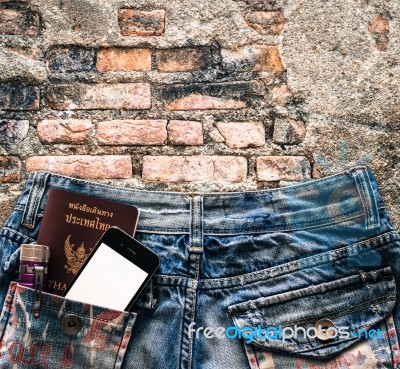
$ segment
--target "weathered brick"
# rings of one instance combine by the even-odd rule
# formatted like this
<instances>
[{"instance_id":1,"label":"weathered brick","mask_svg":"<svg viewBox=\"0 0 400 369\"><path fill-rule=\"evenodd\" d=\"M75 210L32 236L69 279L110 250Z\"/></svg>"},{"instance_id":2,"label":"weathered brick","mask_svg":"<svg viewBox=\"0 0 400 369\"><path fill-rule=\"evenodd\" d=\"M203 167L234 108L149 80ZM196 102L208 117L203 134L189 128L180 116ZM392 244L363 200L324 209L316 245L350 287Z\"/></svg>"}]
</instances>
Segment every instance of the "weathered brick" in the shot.
<instances>
[{"instance_id":1,"label":"weathered brick","mask_svg":"<svg viewBox=\"0 0 400 369\"><path fill-rule=\"evenodd\" d=\"M0 83L0 109L9 110L38 110L40 101L40 92L38 87L31 85L23 84L16 82L12 83Z\"/></svg>"},{"instance_id":2,"label":"weathered brick","mask_svg":"<svg viewBox=\"0 0 400 369\"><path fill-rule=\"evenodd\" d=\"M91 179L99 178L100 179L111 178L115 179L120 178L128 178L132 177L132 165L130 156L120 155L96 156L86 155L72 155L70 156L36 156L28 158L26 164L27 172L42 170L53 172L68 176Z\"/></svg>"},{"instance_id":3,"label":"weathered brick","mask_svg":"<svg viewBox=\"0 0 400 369\"><path fill-rule=\"evenodd\" d=\"M46 53L46 64L48 69L52 72L72 72L89 71L94 70L95 66L95 51L93 48L89 48L78 46L69 46L67 47L55 47L50 50Z\"/></svg>"},{"instance_id":4,"label":"weathered brick","mask_svg":"<svg viewBox=\"0 0 400 369\"><path fill-rule=\"evenodd\" d=\"M304 139L306 134L306 128L304 122L291 119L287 118L276 118L275 121L273 137L273 141L278 144L297 144L301 143Z\"/></svg>"},{"instance_id":5,"label":"weathered brick","mask_svg":"<svg viewBox=\"0 0 400 369\"><path fill-rule=\"evenodd\" d=\"M165 101L167 110L183 110L236 109L240 109L252 106L262 107L264 103L263 98L265 91L262 83L258 81L244 81L242 82L210 83L199 84L173 85L168 85L163 87L161 97Z\"/></svg>"},{"instance_id":6,"label":"weathered brick","mask_svg":"<svg viewBox=\"0 0 400 369\"><path fill-rule=\"evenodd\" d=\"M60 120L43 120L38 123L37 128L37 133L39 140L43 143L69 143L76 144L83 143L89 136L93 125L92 124L91 120L82 119L84 120L76 119Z\"/></svg>"},{"instance_id":7,"label":"weathered brick","mask_svg":"<svg viewBox=\"0 0 400 369\"><path fill-rule=\"evenodd\" d=\"M0 144L15 144L19 143L26 137L29 127L29 120L12 120L0 119Z\"/></svg>"},{"instance_id":8,"label":"weathered brick","mask_svg":"<svg viewBox=\"0 0 400 369\"><path fill-rule=\"evenodd\" d=\"M167 126L168 136L169 140L172 145L203 145L203 126L201 122L196 121L192 121L170 120Z\"/></svg>"},{"instance_id":9,"label":"weathered brick","mask_svg":"<svg viewBox=\"0 0 400 369\"><path fill-rule=\"evenodd\" d=\"M167 120L114 120L110 121L98 122L97 138L100 145L163 145L167 139L167 132L166 128L167 124Z\"/></svg>"},{"instance_id":10,"label":"weathered brick","mask_svg":"<svg viewBox=\"0 0 400 369\"><path fill-rule=\"evenodd\" d=\"M34 12L27 8L21 9L11 8L0 9L0 34L17 35L23 35L34 36L40 34L40 18L38 14Z\"/></svg>"},{"instance_id":11,"label":"weathered brick","mask_svg":"<svg viewBox=\"0 0 400 369\"><path fill-rule=\"evenodd\" d=\"M99 50L97 57L97 68L100 72L113 71L151 71L151 50L149 49L134 48L130 49L118 48L107 48Z\"/></svg>"},{"instance_id":12,"label":"weathered brick","mask_svg":"<svg viewBox=\"0 0 400 369\"><path fill-rule=\"evenodd\" d=\"M263 124L260 122L218 122L217 127L222 136L224 137L226 145L231 148L259 147L265 145L265 130Z\"/></svg>"},{"instance_id":13,"label":"weathered brick","mask_svg":"<svg viewBox=\"0 0 400 369\"><path fill-rule=\"evenodd\" d=\"M158 50L156 54L157 64L157 70L160 72L187 72L205 69L208 65L211 59L211 52L209 47L192 47L190 48L181 48Z\"/></svg>"},{"instance_id":14,"label":"weathered brick","mask_svg":"<svg viewBox=\"0 0 400 369\"><path fill-rule=\"evenodd\" d=\"M288 98L292 96L292 94L290 90L287 85L283 84L283 85L274 86L271 90L270 92L272 103L279 105L283 105L287 102Z\"/></svg>"},{"instance_id":15,"label":"weathered brick","mask_svg":"<svg viewBox=\"0 0 400 369\"><path fill-rule=\"evenodd\" d=\"M270 11L268 12L264 11L246 12L245 19L248 26L252 28L260 34L264 35L268 35L273 34L278 35L282 33L284 26L285 20L282 12L278 11Z\"/></svg>"},{"instance_id":16,"label":"weathered brick","mask_svg":"<svg viewBox=\"0 0 400 369\"><path fill-rule=\"evenodd\" d=\"M47 99L50 106L55 109L60 110L68 109L72 110L79 109L124 109L128 110L141 109L149 109L151 106L151 98L150 85L146 83L124 83L114 84L100 83L92 85L77 83L75 84L68 84L52 85L47 88Z\"/></svg>"},{"instance_id":17,"label":"weathered brick","mask_svg":"<svg viewBox=\"0 0 400 369\"><path fill-rule=\"evenodd\" d=\"M144 156L143 161L143 168L142 177L144 181L171 182L213 181L242 182L246 180L247 172L247 162L246 158L237 156L209 156L199 155L197 156Z\"/></svg>"},{"instance_id":18,"label":"weathered brick","mask_svg":"<svg viewBox=\"0 0 400 369\"><path fill-rule=\"evenodd\" d=\"M20 182L21 163L19 158L14 156L0 156L0 183L13 182Z\"/></svg>"},{"instance_id":19,"label":"weathered brick","mask_svg":"<svg viewBox=\"0 0 400 369\"><path fill-rule=\"evenodd\" d=\"M382 51L386 51L388 49L389 43L388 32L389 34L389 20L382 16L378 16L370 23L369 27L369 31L373 36L375 40L375 46L378 50Z\"/></svg>"},{"instance_id":20,"label":"weathered brick","mask_svg":"<svg viewBox=\"0 0 400 369\"><path fill-rule=\"evenodd\" d=\"M120 30L121 35L128 36L160 36L164 34L165 30L165 10L159 10L147 11L132 9L120 9L118 18Z\"/></svg>"},{"instance_id":21,"label":"weathered brick","mask_svg":"<svg viewBox=\"0 0 400 369\"><path fill-rule=\"evenodd\" d=\"M272 45L251 45L247 46L239 47L234 50L228 49L224 49L220 52L222 53L223 68L229 71L247 71L260 72L267 71L278 74L285 71L278 48Z\"/></svg>"},{"instance_id":22,"label":"weathered brick","mask_svg":"<svg viewBox=\"0 0 400 369\"><path fill-rule=\"evenodd\" d=\"M278 181L282 180L287 181L297 181L309 179L311 178L311 167L307 157L301 156L261 156L256 159L257 179L260 181Z\"/></svg>"}]
</instances>

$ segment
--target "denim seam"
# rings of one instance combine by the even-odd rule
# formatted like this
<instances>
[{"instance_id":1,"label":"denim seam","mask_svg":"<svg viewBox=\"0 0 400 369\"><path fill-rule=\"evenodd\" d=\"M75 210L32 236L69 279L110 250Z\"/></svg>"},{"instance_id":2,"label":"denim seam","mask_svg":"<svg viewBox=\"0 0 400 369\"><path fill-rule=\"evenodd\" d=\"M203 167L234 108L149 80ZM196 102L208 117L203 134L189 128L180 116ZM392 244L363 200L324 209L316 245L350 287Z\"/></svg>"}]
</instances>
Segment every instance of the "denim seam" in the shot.
<instances>
[{"instance_id":1,"label":"denim seam","mask_svg":"<svg viewBox=\"0 0 400 369\"><path fill-rule=\"evenodd\" d=\"M393 273L389 266L375 271L380 276L375 278L369 275L364 279L358 272L349 276L338 278L332 281L324 282L314 286L306 287L272 296L254 299L251 303L240 303L232 305L231 309L237 311L259 310L273 305L289 302L298 299L317 295L323 293L340 290L344 288L362 285L369 283L375 283L383 282L385 276L390 276L391 280L386 283L394 283ZM249 305L253 305L255 307L246 307ZM386 273L390 271L390 275ZM245 306L242 308L238 307L240 306ZM394 290L395 286L393 286Z\"/></svg>"},{"instance_id":2,"label":"denim seam","mask_svg":"<svg viewBox=\"0 0 400 369\"><path fill-rule=\"evenodd\" d=\"M342 310L337 309L327 313L323 313L322 315L306 318L296 320L288 321L284 321L280 323L282 326L297 325L308 324L317 321L322 318L333 319L347 315L364 309L374 304L379 303L383 303L397 300L396 299L396 292L391 292L385 295L381 295L371 300L371 301L353 305Z\"/></svg>"},{"instance_id":3,"label":"denim seam","mask_svg":"<svg viewBox=\"0 0 400 369\"><path fill-rule=\"evenodd\" d=\"M84 319L91 320L102 321L100 322L108 323L112 322L112 320L108 320L100 319L95 317L91 317L80 314L75 311L67 309L62 309L63 314L73 314L78 316ZM47 304L42 302L41 305L41 309L50 310L56 311L56 312L60 311L61 307L58 309L54 307L52 307ZM16 295L15 300L16 301L20 301L32 306L32 302L31 300L22 298ZM120 327L122 327L126 324L121 324L115 323L114 325ZM129 318L129 315L127 315L123 317L125 318ZM132 312L129 314L136 314ZM120 312L121 314L125 312Z\"/></svg>"},{"instance_id":4,"label":"denim seam","mask_svg":"<svg viewBox=\"0 0 400 369\"><path fill-rule=\"evenodd\" d=\"M234 285L243 286L244 283L251 283L266 277L275 277L299 271L297 267L295 270L288 270L291 266L295 266L299 263L298 259L290 262L262 270L248 273L243 275L211 279L204 279L200 281L202 286L211 286L210 290L215 286L217 288L225 282L227 283L225 287L231 287ZM379 236L337 249L334 251L356 250L357 254L366 252L364 250L358 251L361 247L371 247L371 249L380 248L388 244L392 243L394 239L398 239L398 235L395 231L391 231ZM316 260L312 267L327 263L327 261L320 262L318 261L332 252L332 251L325 252L302 259L302 261L309 260ZM280 270L284 268L283 272L272 275L275 270ZM380 242L376 245L373 245L374 241ZM345 257L341 257L337 260L343 260L347 255ZM235 279L239 280L234 282ZM254 278L258 278L255 281Z\"/></svg>"},{"instance_id":5,"label":"denim seam","mask_svg":"<svg viewBox=\"0 0 400 369\"><path fill-rule=\"evenodd\" d=\"M295 260L290 262L275 266L265 269L240 275L220 278L203 279L199 280L199 290L208 290L241 287L248 284L264 282L266 278L274 278L299 271L299 269L290 267L294 266L299 261ZM382 235L334 250L335 252L354 251L353 255L361 255L374 249L380 249L399 240L395 230ZM178 286L185 287L191 279L185 276L169 275L164 275L156 274L154 277L156 286ZM303 260L317 260L311 266L303 267L308 269L317 266L331 262L331 260L320 261L322 255L332 253L332 251L329 251L302 259ZM343 256L340 256L335 260L340 261L348 257L347 253ZM368 245L376 239L379 243L375 245ZM280 270L285 269L273 275L274 270Z\"/></svg>"},{"instance_id":6,"label":"denim seam","mask_svg":"<svg viewBox=\"0 0 400 369\"><path fill-rule=\"evenodd\" d=\"M183 192L163 191L153 191L132 189L138 193L151 193L166 194L174 196L180 197L184 195L189 196L193 196L200 195L205 196L216 195L226 197L239 195L244 193L257 194L263 195L267 192L286 191L286 188L270 188L265 190L259 191L245 191L235 192L233 191L228 193L212 192L205 193L199 192L189 192L181 193ZM73 177L60 175L56 173L50 172L51 176L58 178L63 179L73 180L74 182L79 183L99 186L107 188L116 189L128 192L132 190L123 187L113 186L98 182L93 182L85 180L79 179ZM331 181L348 174L352 171L365 170L365 167L359 166L342 172L322 178L316 179L320 183ZM316 182L310 179L309 181L292 184L289 188L299 188L306 187ZM41 171L33 171L32 174L40 173L41 174L46 174L49 172Z\"/></svg>"}]
</instances>

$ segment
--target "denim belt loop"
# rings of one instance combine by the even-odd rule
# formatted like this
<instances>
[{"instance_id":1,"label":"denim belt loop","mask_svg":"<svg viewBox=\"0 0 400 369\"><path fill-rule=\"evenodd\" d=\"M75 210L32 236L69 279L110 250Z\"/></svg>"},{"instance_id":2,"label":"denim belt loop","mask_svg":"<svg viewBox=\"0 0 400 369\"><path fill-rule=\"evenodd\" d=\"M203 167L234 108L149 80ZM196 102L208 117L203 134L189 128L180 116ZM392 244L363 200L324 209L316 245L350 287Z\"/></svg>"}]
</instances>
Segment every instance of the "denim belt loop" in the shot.
<instances>
[{"instance_id":1,"label":"denim belt loop","mask_svg":"<svg viewBox=\"0 0 400 369\"><path fill-rule=\"evenodd\" d=\"M191 245L189 249L190 253L199 253L199 254L203 253L203 196L199 195L195 195L192 199L191 204Z\"/></svg>"},{"instance_id":2,"label":"denim belt loop","mask_svg":"<svg viewBox=\"0 0 400 369\"><path fill-rule=\"evenodd\" d=\"M372 187L368 173L368 168L364 167L358 167L350 170L349 174L354 178L362 203L365 215L365 221L367 229L371 230L380 226L379 209L378 211L377 200Z\"/></svg>"},{"instance_id":3,"label":"denim belt loop","mask_svg":"<svg viewBox=\"0 0 400 369\"><path fill-rule=\"evenodd\" d=\"M21 225L32 230L35 226L35 222L42 198L45 192L47 181L50 173L42 172L34 172L31 174L33 177L31 187L26 205L24 211Z\"/></svg>"}]
</instances>

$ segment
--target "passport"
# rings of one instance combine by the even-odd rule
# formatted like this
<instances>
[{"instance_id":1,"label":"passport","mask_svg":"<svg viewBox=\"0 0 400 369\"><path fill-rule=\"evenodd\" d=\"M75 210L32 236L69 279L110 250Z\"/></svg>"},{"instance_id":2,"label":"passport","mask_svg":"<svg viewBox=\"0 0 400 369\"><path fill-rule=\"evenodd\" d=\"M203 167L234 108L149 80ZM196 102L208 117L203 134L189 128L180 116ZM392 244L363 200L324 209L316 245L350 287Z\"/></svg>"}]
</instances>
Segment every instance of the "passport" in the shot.
<instances>
[{"instance_id":1,"label":"passport","mask_svg":"<svg viewBox=\"0 0 400 369\"><path fill-rule=\"evenodd\" d=\"M68 285L73 279L102 235L109 227L114 226L118 227L127 233L133 236L136 229L139 217L139 210L133 206L56 188L50 188L48 197L38 237L37 244L50 246L50 257L48 269L47 283L48 283L46 292L62 296Z\"/></svg>"}]
</instances>

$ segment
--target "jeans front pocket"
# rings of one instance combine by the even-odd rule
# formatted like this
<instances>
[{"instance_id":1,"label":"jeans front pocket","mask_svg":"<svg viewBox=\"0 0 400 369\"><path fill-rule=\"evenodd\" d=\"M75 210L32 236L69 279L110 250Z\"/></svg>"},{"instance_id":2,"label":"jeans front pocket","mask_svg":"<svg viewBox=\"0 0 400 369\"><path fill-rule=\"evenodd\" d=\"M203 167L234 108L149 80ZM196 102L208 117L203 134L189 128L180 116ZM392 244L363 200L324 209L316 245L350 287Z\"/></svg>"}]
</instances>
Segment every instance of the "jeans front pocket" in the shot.
<instances>
[{"instance_id":1,"label":"jeans front pocket","mask_svg":"<svg viewBox=\"0 0 400 369\"><path fill-rule=\"evenodd\" d=\"M0 367L4 369L9 368L28 369L32 368L45 369L74 368L78 369L87 368L120 368L122 363L136 318L136 313L131 313L112 310L97 306L81 303L46 293L42 293L40 315L37 319L33 315L34 290L20 286L15 282L11 282L4 304L0 320Z\"/></svg>"},{"instance_id":2,"label":"jeans front pocket","mask_svg":"<svg viewBox=\"0 0 400 369\"><path fill-rule=\"evenodd\" d=\"M350 369L379 369L400 368L399 346L391 312L396 304L396 287L394 277L389 266L378 270L362 271L358 274L313 286L244 302L229 306L229 311L236 325L242 330L246 352L251 369L317 369L321 368Z\"/></svg>"}]
</instances>

